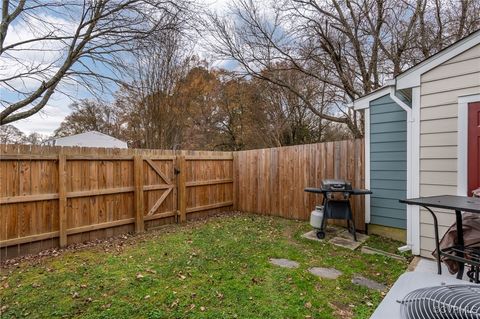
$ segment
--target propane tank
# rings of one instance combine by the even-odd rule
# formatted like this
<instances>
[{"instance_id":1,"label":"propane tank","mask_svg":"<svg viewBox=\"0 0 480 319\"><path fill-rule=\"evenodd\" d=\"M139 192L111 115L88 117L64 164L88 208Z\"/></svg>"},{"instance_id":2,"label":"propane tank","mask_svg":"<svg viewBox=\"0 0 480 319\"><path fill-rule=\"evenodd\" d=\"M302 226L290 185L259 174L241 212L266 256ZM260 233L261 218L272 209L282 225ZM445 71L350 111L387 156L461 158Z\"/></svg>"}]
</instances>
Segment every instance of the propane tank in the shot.
<instances>
[{"instance_id":1,"label":"propane tank","mask_svg":"<svg viewBox=\"0 0 480 319\"><path fill-rule=\"evenodd\" d=\"M324 212L324 207L322 206L316 206L315 211L314 209L311 213L310 220L310 224L313 228L317 229L321 229L322 228L322 224Z\"/></svg>"}]
</instances>

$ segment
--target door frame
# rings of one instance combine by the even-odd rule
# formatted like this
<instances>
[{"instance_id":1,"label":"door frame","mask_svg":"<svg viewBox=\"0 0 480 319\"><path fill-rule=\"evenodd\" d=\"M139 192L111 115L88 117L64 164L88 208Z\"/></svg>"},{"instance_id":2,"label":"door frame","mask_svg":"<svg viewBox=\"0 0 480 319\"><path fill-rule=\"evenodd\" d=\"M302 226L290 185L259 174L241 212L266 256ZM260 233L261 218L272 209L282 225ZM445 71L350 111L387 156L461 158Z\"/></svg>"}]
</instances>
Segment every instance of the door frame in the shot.
<instances>
[{"instance_id":1,"label":"door frame","mask_svg":"<svg viewBox=\"0 0 480 319\"><path fill-rule=\"evenodd\" d=\"M480 102L480 94L475 94L473 95L462 96L458 98L458 126L457 146L458 144L457 153L457 195L462 196L468 196L467 191L468 193L468 107L470 103L476 102Z\"/></svg>"}]
</instances>

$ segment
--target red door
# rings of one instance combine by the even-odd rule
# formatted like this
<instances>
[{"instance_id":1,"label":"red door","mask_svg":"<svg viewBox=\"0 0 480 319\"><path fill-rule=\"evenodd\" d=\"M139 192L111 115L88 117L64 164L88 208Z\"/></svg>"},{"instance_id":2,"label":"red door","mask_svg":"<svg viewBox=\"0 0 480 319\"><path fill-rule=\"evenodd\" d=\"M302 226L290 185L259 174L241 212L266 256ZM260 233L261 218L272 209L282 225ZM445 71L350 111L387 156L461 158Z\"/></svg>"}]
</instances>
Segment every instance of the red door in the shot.
<instances>
[{"instance_id":1,"label":"red door","mask_svg":"<svg viewBox=\"0 0 480 319\"><path fill-rule=\"evenodd\" d=\"M480 187L480 102L469 103L468 112L468 196L472 196L472 191Z\"/></svg>"}]
</instances>

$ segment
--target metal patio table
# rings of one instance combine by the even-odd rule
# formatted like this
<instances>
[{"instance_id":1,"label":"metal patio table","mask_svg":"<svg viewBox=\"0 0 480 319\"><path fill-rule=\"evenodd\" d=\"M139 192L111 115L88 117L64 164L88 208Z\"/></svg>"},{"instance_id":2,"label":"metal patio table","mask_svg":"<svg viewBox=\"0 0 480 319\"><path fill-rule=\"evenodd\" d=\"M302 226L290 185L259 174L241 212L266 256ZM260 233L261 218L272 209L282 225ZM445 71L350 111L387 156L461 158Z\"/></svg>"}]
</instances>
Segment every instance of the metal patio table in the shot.
<instances>
[{"instance_id":1,"label":"metal patio table","mask_svg":"<svg viewBox=\"0 0 480 319\"><path fill-rule=\"evenodd\" d=\"M476 269L476 273L469 278L479 283L479 278L478 270L480 267L480 253L478 249L474 249L464 246L462 212L468 212L480 215L480 198L476 198L463 196L443 195L441 196L435 196L415 198L411 199L399 200L400 203L404 203L410 205L416 205L425 208L432 216L434 221L435 237L435 242L437 254L437 260L438 274L442 274L441 265L441 256L444 256L459 263L459 270L457 274L457 279L463 279L465 264L470 265ZM440 247L438 228L438 220L431 208L440 208L455 211L456 217L457 241L457 245L441 250ZM465 258L466 254L474 257L469 259Z\"/></svg>"}]
</instances>

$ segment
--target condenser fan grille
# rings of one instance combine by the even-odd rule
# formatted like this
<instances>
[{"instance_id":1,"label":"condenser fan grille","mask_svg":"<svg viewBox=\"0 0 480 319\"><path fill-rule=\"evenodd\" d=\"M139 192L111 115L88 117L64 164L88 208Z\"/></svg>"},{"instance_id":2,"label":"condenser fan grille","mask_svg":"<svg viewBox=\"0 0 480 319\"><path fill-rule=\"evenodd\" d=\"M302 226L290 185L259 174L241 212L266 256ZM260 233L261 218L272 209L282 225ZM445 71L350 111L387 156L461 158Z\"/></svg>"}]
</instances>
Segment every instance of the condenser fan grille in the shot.
<instances>
[{"instance_id":1,"label":"condenser fan grille","mask_svg":"<svg viewBox=\"0 0 480 319\"><path fill-rule=\"evenodd\" d=\"M446 285L442 286L424 288L413 291L407 295L400 301L402 318L409 319L443 319L448 318L457 319L480 319L480 287L476 285Z\"/></svg>"}]
</instances>

